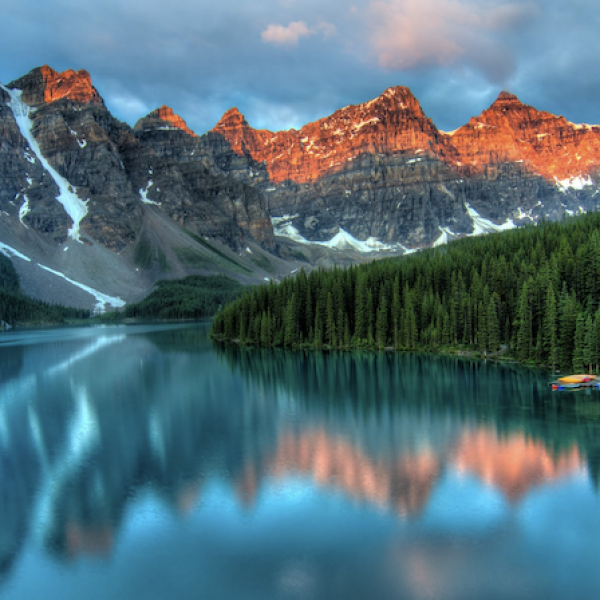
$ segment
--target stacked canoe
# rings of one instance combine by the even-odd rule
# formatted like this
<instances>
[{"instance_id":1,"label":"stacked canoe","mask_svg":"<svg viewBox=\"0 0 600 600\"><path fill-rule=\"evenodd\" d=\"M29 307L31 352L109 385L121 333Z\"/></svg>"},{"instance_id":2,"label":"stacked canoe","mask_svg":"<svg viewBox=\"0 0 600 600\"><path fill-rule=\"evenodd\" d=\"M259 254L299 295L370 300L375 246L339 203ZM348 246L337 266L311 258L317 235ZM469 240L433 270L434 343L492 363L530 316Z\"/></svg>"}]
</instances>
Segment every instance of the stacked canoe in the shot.
<instances>
[{"instance_id":1,"label":"stacked canoe","mask_svg":"<svg viewBox=\"0 0 600 600\"><path fill-rule=\"evenodd\" d=\"M591 388L600 389L600 381L596 376L587 374L576 374L562 377L557 380L550 383L552 390L563 390L583 388Z\"/></svg>"}]
</instances>

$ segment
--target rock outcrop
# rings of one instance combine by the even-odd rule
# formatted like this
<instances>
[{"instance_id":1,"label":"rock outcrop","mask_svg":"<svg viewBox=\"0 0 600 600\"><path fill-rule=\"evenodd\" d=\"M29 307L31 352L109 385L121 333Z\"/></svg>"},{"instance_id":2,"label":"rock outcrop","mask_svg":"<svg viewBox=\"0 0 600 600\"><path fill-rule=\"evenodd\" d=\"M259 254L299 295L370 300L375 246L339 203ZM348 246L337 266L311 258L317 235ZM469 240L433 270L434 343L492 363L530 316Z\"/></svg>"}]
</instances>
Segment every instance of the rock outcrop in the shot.
<instances>
[{"instance_id":1,"label":"rock outcrop","mask_svg":"<svg viewBox=\"0 0 600 600\"><path fill-rule=\"evenodd\" d=\"M81 104L104 105L102 98L92 84L90 74L84 70L76 71L70 70L58 73L46 65L35 69L23 77L11 83L8 87L21 90L23 93L22 98L25 103L34 108L65 98Z\"/></svg>"}]
</instances>

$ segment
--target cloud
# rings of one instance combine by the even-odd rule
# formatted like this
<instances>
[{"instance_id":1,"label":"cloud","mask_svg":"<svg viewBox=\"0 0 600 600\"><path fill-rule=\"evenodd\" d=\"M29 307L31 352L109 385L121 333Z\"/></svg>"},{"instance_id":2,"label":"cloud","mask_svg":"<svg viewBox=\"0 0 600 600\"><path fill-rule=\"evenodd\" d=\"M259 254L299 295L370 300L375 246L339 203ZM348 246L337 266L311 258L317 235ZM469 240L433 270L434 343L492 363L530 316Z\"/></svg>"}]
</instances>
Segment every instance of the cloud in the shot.
<instances>
[{"instance_id":1,"label":"cloud","mask_svg":"<svg viewBox=\"0 0 600 600\"><path fill-rule=\"evenodd\" d=\"M498 33L505 34L530 22L536 15L536 6L530 3L502 3L492 0L477 1L469 0L377 0L370 3L365 12L370 35L371 44L380 65L386 69L399 70L431 66L448 66L461 63L465 63L480 69L493 80L504 80L513 71L513 59L511 50Z\"/></svg>"},{"instance_id":2,"label":"cloud","mask_svg":"<svg viewBox=\"0 0 600 600\"><path fill-rule=\"evenodd\" d=\"M596 0L472 0L294 0L263 0L253 3L238 0L216 3L209 0L171 0L167 11L162 0L101 0L95 3L78 0L23 0L5 3L0 41L0 80L6 83L45 63L57 70L85 68L113 114L131 124L161 104L169 105L199 134L211 129L227 109L237 105L252 125L272 129L297 126L324 116L343 106L370 100L392 85L409 86L430 118L442 129L454 129L485 109L504 87L519 96L524 102L578 122L600 122L600 79L596 76L600 44L600 13Z\"/></svg>"},{"instance_id":3,"label":"cloud","mask_svg":"<svg viewBox=\"0 0 600 600\"><path fill-rule=\"evenodd\" d=\"M290 23L285 27L281 25L271 24L261 33L262 42L286 46L296 46L301 38L319 33L326 39L333 37L337 34L337 27L331 23L321 20L315 28L309 28L305 21L296 21Z\"/></svg>"},{"instance_id":4,"label":"cloud","mask_svg":"<svg viewBox=\"0 0 600 600\"><path fill-rule=\"evenodd\" d=\"M336 26L330 23L322 21L318 24L317 29L323 36L325 38L329 38L334 36L337 34L337 30Z\"/></svg>"},{"instance_id":5,"label":"cloud","mask_svg":"<svg viewBox=\"0 0 600 600\"><path fill-rule=\"evenodd\" d=\"M308 28L307 24L303 21L290 22L287 28L281 25L271 24L261 33L262 42L286 46L298 45L299 38L315 34L315 30Z\"/></svg>"}]
</instances>

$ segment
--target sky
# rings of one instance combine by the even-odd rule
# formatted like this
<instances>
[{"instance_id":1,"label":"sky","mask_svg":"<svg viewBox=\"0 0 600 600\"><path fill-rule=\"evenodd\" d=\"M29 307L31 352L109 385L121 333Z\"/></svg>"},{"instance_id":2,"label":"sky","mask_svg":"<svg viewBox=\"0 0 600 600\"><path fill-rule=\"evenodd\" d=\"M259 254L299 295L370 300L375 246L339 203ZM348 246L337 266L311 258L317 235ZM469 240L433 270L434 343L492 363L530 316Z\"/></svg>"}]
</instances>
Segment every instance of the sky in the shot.
<instances>
[{"instance_id":1,"label":"sky","mask_svg":"<svg viewBox=\"0 0 600 600\"><path fill-rule=\"evenodd\" d=\"M46 63L56 71L86 69L113 115L130 124L166 103L199 135L214 127L224 112L235 105L252 127L274 130L297 128L347 105L368 101L393 85L409 86L426 113L441 130L454 130L489 106L503 89L516 94L523 102L577 122L600 124L600 7L596 0L261 0L94 0L0 0L0 81L5 84Z\"/></svg>"}]
</instances>

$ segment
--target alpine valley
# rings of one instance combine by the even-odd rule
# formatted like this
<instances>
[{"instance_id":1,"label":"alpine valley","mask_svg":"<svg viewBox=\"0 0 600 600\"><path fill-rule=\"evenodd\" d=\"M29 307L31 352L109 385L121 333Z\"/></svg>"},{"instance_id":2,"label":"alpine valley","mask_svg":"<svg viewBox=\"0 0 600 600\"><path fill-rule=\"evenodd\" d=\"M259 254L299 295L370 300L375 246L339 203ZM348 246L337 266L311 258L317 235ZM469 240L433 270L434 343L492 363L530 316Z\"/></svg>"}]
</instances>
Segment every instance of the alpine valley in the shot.
<instances>
[{"instance_id":1,"label":"alpine valley","mask_svg":"<svg viewBox=\"0 0 600 600\"><path fill-rule=\"evenodd\" d=\"M6 85L0 85L0 250L12 259L24 291L35 298L76 306L119 306L143 297L157 280L196 274L224 274L247 284L280 277L305 266L343 264L440 245L454 238L502 230L596 210L600 201L600 127L576 124L526 105L504 91L489 108L452 133L438 130L407 87L390 88L371 101L344 108L299 130L275 132L253 129L235 107L226 112L211 132L198 136L166 105L141 118L133 128L112 116L86 71L58 73L45 65Z\"/></svg>"}]
</instances>

